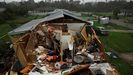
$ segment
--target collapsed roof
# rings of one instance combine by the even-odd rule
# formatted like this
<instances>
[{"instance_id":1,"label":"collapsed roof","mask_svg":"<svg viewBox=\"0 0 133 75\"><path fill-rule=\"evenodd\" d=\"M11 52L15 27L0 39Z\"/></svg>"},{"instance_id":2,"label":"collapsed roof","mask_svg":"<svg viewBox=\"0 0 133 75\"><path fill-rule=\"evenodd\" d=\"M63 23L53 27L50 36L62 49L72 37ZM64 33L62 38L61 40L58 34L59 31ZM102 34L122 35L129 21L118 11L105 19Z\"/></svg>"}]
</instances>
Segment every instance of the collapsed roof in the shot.
<instances>
[{"instance_id":1,"label":"collapsed roof","mask_svg":"<svg viewBox=\"0 0 133 75\"><path fill-rule=\"evenodd\" d=\"M23 33L34 30L36 27L38 25L44 22L48 22L54 20L62 18L65 18L66 16L71 17L71 18L79 21L83 23L87 23L89 22L85 21L82 19L76 16L74 16L76 15L71 12L67 10L63 9L59 9L55 11L54 11L48 16L44 18L40 19L33 20L25 24L24 24L21 26L13 30L8 33L10 35L14 35Z\"/></svg>"},{"instance_id":2,"label":"collapsed roof","mask_svg":"<svg viewBox=\"0 0 133 75\"><path fill-rule=\"evenodd\" d=\"M24 75L51 75L77 75L74 73L80 73L78 72L83 71L86 75L86 72L82 70L87 70L89 75L98 75L96 74L105 75L119 75L113 72L115 72L115 71L106 60L104 49L93 28L86 25L87 22L75 16L74 15L74 14L69 11L65 10L56 10L48 16L44 18L35 20L33 20L29 22L10 32L9 31L9 35L14 35L16 34L25 33L25 35L16 37L13 36L12 41L13 41L13 45L16 55L18 58L23 68L20 72ZM32 31L28 33L26 33L28 31ZM79 29L80 30L75 30L75 29ZM87 30L88 27L88 32Z\"/></svg>"}]
</instances>

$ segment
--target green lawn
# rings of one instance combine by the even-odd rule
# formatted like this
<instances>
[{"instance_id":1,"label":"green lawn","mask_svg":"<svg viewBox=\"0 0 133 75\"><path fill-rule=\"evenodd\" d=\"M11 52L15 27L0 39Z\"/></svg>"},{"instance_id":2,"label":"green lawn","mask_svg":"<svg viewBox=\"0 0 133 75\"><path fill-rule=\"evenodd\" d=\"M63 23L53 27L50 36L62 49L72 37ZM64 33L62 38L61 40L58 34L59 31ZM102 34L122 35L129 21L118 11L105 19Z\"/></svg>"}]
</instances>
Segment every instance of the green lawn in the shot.
<instances>
[{"instance_id":1,"label":"green lawn","mask_svg":"<svg viewBox=\"0 0 133 75\"><path fill-rule=\"evenodd\" d=\"M109 51L110 49L111 48L117 51L118 52L126 52L124 53L129 52L133 52L133 33L129 33L113 32L109 32L109 36L99 36L99 37L105 48L105 51ZM110 63L122 74L120 75L133 75L133 66L132 66L122 59L120 58L115 59L110 56L107 55L107 58ZM118 26L116 25L111 23L104 25L103 25L99 23L97 22L99 21L95 21L94 24L94 28L99 27L97 26L102 26L106 28L107 29L116 29L123 30L127 30L129 29L124 27Z\"/></svg>"},{"instance_id":2,"label":"green lawn","mask_svg":"<svg viewBox=\"0 0 133 75\"><path fill-rule=\"evenodd\" d=\"M45 16L26 16L22 17L16 17L16 19L11 20L7 20L5 23L1 24L0 25L0 40L9 41L10 40L8 35L6 35L8 32L18 27L23 24L32 20L35 19L43 18Z\"/></svg>"},{"instance_id":3,"label":"green lawn","mask_svg":"<svg viewBox=\"0 0 133 75\"><path fill-rule=\"evenodd\" d=\"M113 13L111 12L94 12L93 14L100 16L113 16Z\"/></svg>"},{"instance_id":4,"label":"green lawn","mask_svg":"<svg viewBox=\"0 0 133 75\"><path fill-rule=\"evenodd\" d=\"M109 62L114 66L115 66L115 67L121 74L122 75L133 75L133 66L130 65L121 59L119 58L115 59L109 56L107 56Z\"/></svg>"},{"instance_id":5,"label":"green lawn","mask_svg":"<svg viewBox=\"0 0 133 75\"><path fill-rule=\"evenodd\" d=\"M131 33L126 33L114 32L110 32L109 36L108 37L102 36L100 38L105 47L105 50L108 51L109 51L110 47L111 48L119 52L133 52L133 46L132 48L133 42L133 34ZM133 75L133 66L132 66L122 59L120 58L116 58L118 59L112 58L112 57L107 55L107 58L110 63L115 66L115 67L121 74L122 75Z\"/></svg>"},{"instance_id":6,"label":"green lawn","mask_svg":"<svg viewBox=\"0 0 133 75\"><path fill-rule=\"evenodd\" d=\"M102 41L106 47L106 49L112 48L119 52L133 52L133 33L127 33L115 32L111 32L110 31L109 36L105 37L101 36L103 37L100 37Z\"/></svg>"},{"instance_id":7,"label":"green lawn","mask_svg":"<svg viewBox=\"0 0 133 75\"><path fill-rule=\"evenodd\" d=\"M117 25L112 23L106 24L105 25L103 24L98 23L98 21L94 21L94 27L102 26L106 28L107 29L117 29L126 30L130 30L128 28L120 26Z\"/></svg>"},{"instance_id":8,"label":"green lawn","mask_svg":"<svg viewBox=\"0 0 133 75\"><path fill-rule=\"evenodd\" d=\"M0 38L1 36L0 40L5 40L9 41L9 37L8 37L7 33L13 29L9 24L1 24L0 27Z\"/></svg>"}]
</instances>

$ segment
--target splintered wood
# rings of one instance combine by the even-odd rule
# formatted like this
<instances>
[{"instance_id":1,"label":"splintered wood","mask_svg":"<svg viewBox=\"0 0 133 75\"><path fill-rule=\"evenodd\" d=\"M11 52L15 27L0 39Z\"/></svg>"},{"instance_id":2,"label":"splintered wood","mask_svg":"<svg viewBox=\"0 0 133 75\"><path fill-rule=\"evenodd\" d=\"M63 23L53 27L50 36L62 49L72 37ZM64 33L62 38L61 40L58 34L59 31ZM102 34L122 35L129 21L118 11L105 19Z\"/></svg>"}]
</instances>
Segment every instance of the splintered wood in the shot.
<instances>
[{"instance_id":1,"label":"splintered wood","mask_svg":"<svg viewBox=\"0 0 133 75\"><path fill-rule=\"evenodd\" d=\"M58 74L62 71L63 75L71 75L76 73L80 71L85 69L89 70L91 75L97 71L96 69L91 70L90 65L95 65L94 63L100 62L98 63L102 64L102 62L106 62L107 63L105 60L105 55L103 51L104 49L100 41L96 35L95 31L90 27L89 28L90 33L86 31L86 25L82 25L80 32L78 31L73 30L66 25L68 24L59 24L58 26L58 23L54 24L55 23L50 24L46 23L48 24L43 24L36 27L37 28L30 32L28 32L28 34L21 37L16 41L15 42L21 41L21 43L18 43L17 46L19 48L15 48L20 52L16 51L18 57L20 61L25 67L25 68L21 70L21 73L25 75L32 74L30 75L35 74L37 73L41 75L49 74L47 73L51 74L53 73L57 75L61 75L62 74ZM107 73L105 75L108 73L110 74L111 70L107 70ZM25 65L28 63L30 63L30 65ZM95 66L94 66L94 68L99 68ZM107 69L106 67L105 70ZM104 70L99 70L102 71ZM95 71L93 72L90 71Z\"/></svg>"}]
</instances>

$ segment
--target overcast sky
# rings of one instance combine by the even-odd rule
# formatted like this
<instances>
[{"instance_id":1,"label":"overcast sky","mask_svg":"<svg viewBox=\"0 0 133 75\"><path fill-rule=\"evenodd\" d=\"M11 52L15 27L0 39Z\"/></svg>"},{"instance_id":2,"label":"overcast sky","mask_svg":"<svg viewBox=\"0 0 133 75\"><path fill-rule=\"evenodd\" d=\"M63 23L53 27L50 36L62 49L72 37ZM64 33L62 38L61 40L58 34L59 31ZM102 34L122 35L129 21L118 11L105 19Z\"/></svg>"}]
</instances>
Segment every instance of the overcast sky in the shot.
<instances>
[{"instance_id":1,"label":"overcast sky","mask_svg":"<svg viewBox=\"0 0 133 75\"><path fill-rule=\"evenodd\" d=\"M83 1L85 2L89 2L102 1L107 1L105 0L81 0L82 3ZM5 0L7 2L18 1L22 1L20 0ZM34 0L36 2L41 1L43 0ZM4 0L0 0L0 2L4 1ZM26 1L28 0L24 0Z\"/></svg>"}]
</instances>

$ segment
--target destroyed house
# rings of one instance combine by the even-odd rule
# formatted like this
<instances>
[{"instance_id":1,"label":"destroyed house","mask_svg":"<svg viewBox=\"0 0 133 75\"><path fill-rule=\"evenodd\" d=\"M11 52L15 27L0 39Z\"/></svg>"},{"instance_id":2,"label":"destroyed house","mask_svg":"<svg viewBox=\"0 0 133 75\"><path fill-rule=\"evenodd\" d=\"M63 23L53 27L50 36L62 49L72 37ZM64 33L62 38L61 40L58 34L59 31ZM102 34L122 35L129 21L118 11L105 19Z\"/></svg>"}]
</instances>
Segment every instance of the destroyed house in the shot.
<instances>
[{"instance_id":1,"label":"destroyed house","mask_svg":"<svg viewBox=\"0 0 133 75\"><path fill-rule=\"evenodd\" d=\"M104 49L101 43L92 27L89 26L90 23L87 22L76 16L71 12L67 10L61 9L55 11L51 14L50 15L45 17L45 18L33 20L13 30L8 33L10 35L16 55L20 62L23 66L23 68L20 72L25 75L74 75L79 72L85 69L87 69L88 74L84 74L87 75L95 75L99 74L104 75L119 75L114 69L106 60Z\"/></svg>"}]
</instances>

